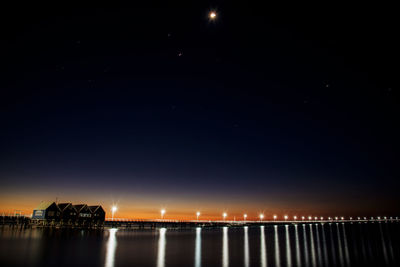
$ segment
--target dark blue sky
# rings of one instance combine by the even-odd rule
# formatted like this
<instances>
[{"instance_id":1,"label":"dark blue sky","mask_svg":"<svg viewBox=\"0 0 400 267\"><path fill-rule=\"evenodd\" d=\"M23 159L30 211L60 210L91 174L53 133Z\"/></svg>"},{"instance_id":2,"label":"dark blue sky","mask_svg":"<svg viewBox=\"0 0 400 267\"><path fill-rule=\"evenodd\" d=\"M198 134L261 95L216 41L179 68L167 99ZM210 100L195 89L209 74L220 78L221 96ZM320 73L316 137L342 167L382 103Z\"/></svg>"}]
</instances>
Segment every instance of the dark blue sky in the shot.
<instances>
[{"instance_id":1,"label":"dark blue sky","mask_svg":"<svg viewBox=\"0 0 400 267\"><path fill-rule=\"evenodd\" d=\"M324 205L331 210L344 203L350 203L348 210L375 213L380 209L388 213L398 212L396 187L398 178L399 94L395 62L398 57L394 11L389 7L348 7L314 6L313 10L305 6L278 7L215 2L198 5L176 5L157 7L78 7L36 6L10 9L2 24L9 25L2 34L1 92L0 175L3 190L14 193L46 189L43 195L51 198L77 188L91 195L100 190L114 197L131 192L144 198L161 193L165 196L182 194L184 199L200 201L215 196L227 204L238 195L263 209L275 205L286 208L323 210ZM217 10L217 21L210 22L206 16L210 10Z\"/></svg>"}]
</instances>

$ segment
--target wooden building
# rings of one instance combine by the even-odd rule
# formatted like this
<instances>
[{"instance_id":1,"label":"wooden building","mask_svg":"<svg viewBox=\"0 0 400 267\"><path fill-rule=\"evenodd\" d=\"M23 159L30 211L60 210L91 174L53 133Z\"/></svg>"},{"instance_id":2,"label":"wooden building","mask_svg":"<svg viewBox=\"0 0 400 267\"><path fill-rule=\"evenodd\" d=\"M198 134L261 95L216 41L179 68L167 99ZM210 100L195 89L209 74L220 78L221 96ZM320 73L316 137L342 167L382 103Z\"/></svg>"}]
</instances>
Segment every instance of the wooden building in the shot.
<instances>
[{"instance_id":1,"label":"wooden building","mask_svg":"<svg viewBox=\"0 0 400 267\"><path fill-rule=\"evenodd\" d=\"M85 225L91 222L92 218L92 214L89 208L86 204L77 204L79 205L74 205L74 209L75 208L77 212L76 219L76 223L78 223L80 225Z\"/></svg>"},{"instance_id":2,"label":"wooden building","mask_svg":"<svg viewBox=\"0 0 400 267\"><path fill-rule=\"evenodd\" d=\"M60 220L64 223L70 224L76 221L77 211L75 208L72 204L73 203L59 203L58 206L61 211L61 216Z\"/></svg>"},{"instance_id":3,"label":"wooden building","mask_svg":"<svg viewBox=\"0 0 400 267\"><path fill-rule=\"evenodd\" d=\"M34 210L32 215L32 219L43 220L51 221L55 221L59 220L61 214L61 210L55 202L41 202Z\"/></svg>"},{"instance_id":4,"label":"wooden building","mask_svg":"<svg viewBox=\"0 0 400 267\"><path fill-rule=\"evenodd\" d=\"M92 214L92 222L97 225L100 224L102 224L105 220L105 212L103 208L99 205L95 205L97 206L89 206L89 208Z\"/></svg>"},{"instance_id":5,"label":"wooden building","mask_svg":"<svg viewBox=\"0 0 400 267\"><path fill-rule=\"evenodd\" d=\"M99 205L87 206L89 205L83 204L74 205L71 203L60 203L52 202L48 203L43 201L38 207L33 210L32 219L39 221L45 225L49 223L59 225L69 225L90 226L94 225L98 226L103 224L105 220L105 212L103 208Z\"/></svg>"}]
</instances>

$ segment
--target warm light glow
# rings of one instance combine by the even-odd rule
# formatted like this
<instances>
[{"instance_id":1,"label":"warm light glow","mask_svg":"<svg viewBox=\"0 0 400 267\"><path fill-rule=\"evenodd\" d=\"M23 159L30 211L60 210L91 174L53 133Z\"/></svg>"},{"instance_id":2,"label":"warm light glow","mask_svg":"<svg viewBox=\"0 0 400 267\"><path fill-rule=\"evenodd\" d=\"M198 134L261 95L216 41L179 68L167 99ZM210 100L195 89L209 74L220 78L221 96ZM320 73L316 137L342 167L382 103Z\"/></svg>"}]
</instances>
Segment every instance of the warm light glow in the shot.
<instances>
[{"instance_id":1,"label":"warm light glow","mask_svg":"<svg viewBox=\"0 0 400 267\"><path fill-rule=\"evenodd\" d=\"M273 219L276 220L277 219L277 215L273 215Z\"/></svg>"},{"instance_id":2,"label":"warm light glow","mask_svg":"<svg viewBox=\"0 0 400 267\"><path fill-rule=\"evenodd\" d=\"M197 217L201 215L200 214L202 213L198 212L196 214Z\"/></svg>"},{"instance_id":3,"label":"warm light glow","mask_svg":"<svg viewBox=\"0 0 400 267\"><path fill-rule=\"evenodd\" d=\"M209 18L213 20L215 19L217 15L215 11L211 11L209 14Z\"/></svg>"},{"instance_id":4,"label":"warm light glow","mask_svg":"<svg viewBox=\"0 0 400 267\"><path fill-rule=\"evenodd\" d=\"M225 213L222 214L224 219L227 217L227 213L223 212Z\"/></svg>"},{"instance_id":5,"label":"warm light glow","mask_svg":"<svg viewBox=\"0 0 400 267\"><path fill-rule=\"evenodd\" d=\"M293 220L297 220L297 216L292 217L295 219Z\"/></svg>"},{"instance_id":6,"label":"warm light glow","mask_svg":"<svg viewBox=\"0 0 400 267\"><path fill-rule=\"evenodd\" d=\"M288 218L287 214L286 216L285 214L284 219L287 220Z\"/></svg>"},{"instance_id":7,"label":"warm light glow","mask_svg":"<svg viewBox=\"0 0 400 267\"><path fill-rule=\"evenodd\" d=\"M245 214L243 216L245 220L247 218L247 214Z\"/></svg>"},{"instance_id":8,"label":"warm light glow","mask_svg":"<svg viewBox=\"0 0 400 267\"><path fill-rule=\"evenodd\" d=\"M261 214L259 216L261 221L262 219L263 221L264 216L265 215Z\"/></svg>"},{"instance_id":9,"label":"warm light glow","mask_svg":"<svg viewBox=\"0 0 400 267\"><path fill-rule=\"evenodd\" d=\"M305 218L304 216L301 217L303 221Z\"/></svg>"},{"instance_id":10,"label":"warm light glow","mask_svg":"<svg viewBox=\"0 0 400 267\"><path fill-rule=\"evenodd\" d=\"M112 206L112 212L116 212L117 211L117 207L116 206Z\"/></svg>"},{"instance_id":11,"label":"warm light glow","mask_svg":"<svg viewBox=\"0 0 400 267\"><path fill-rule=\"evenodd\" d=\"M323 217L320 217L320 220L323 220Z\"/></svg>"},{"instance_id":12,"label":"warm light glow","mask_svg":"<svg viewBox=\"0 0 400 267\"><path fill-rule=\"evenodd\" d=\"M308 220L312 220L312 217L310 216L309 215Z\"/></svg>"}]
</instances>

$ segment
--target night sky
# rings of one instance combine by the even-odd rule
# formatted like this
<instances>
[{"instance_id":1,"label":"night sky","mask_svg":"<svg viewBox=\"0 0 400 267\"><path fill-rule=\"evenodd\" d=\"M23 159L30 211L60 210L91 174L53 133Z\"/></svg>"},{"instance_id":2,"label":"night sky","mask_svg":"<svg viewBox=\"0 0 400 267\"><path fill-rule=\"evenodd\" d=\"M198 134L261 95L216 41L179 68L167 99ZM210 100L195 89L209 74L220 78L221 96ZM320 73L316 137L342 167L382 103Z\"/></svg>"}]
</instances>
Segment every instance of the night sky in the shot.
<instances>
[{"instance_id":1,"label":"night sky","mask_svg":"<svg viewBox=\"0 0 400 267\"><path fill-rule=\"evenodd\" d=\"M400 199L399 188L399 66L398 15L394 6L342 6L330 4L315 6L294 5L278 6L226 1L204 2L200 4L179 3L160 6L61 6L35 5L4 8L1 15L0 144L0 212L20 210L28 214L42 201L78 202L103 205L107 211L114 202L119 206L116 217L157 218L162 207L167 210L166 218L194 218L198 209L207 218L219 218L224 210L230 217L248 213L251 218L262 212L269 218L271 214L308 215L398 215ZM218 16L212 21L207 15L214 10Z\"/></svg>"}]
</instances>

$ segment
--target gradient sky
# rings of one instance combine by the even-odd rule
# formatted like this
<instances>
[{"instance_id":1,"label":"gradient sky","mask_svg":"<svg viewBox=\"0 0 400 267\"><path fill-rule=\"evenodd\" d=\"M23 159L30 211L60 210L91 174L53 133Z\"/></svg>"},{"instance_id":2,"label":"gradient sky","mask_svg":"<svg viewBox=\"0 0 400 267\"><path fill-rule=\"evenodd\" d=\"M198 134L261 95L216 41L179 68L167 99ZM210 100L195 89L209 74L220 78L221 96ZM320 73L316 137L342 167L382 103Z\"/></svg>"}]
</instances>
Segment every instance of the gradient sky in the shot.
<instances>
[{"instance_id":1,"label":"gradient sky","mask_svg":"<svg viewBox=\"0 0 400 267\"><path fill-rule=\"evenodd\" d=\"M168 218L193 218L198 209L207 218L218 218L224 210L231 216L266 214L375 215L395 215L399 213L399 112L398 69L393 64L399 60L394 7L360 6L262 7L257 4L233 4L229 0L199 4L175 4L157 7L133 6L104 7L66 6L40 6L10 7L0 24L7 25L1 36L0 159L0 212L19 210L29 214L40 201L53 201L95 204L102 204L108 212L113 202L119 205L118 217L158 218L160 208L166 208ZM218 13L216 21L209 21L207 15L212 9Z\"/></svg>"}]
</instances>

